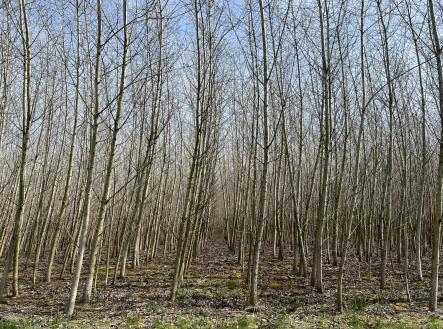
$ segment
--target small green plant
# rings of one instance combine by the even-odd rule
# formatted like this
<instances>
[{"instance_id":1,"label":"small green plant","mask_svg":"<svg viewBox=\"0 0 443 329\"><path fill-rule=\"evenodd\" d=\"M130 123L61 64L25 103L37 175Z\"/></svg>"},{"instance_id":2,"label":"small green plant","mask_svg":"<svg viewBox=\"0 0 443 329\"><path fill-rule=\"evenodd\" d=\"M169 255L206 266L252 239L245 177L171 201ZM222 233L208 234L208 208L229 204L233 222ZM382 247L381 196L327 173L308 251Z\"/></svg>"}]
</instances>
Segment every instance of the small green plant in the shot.
<instances>
[{"instance_id":1,"label":"small green plant","mask_svg":"<svg viewBox=\"0 0 443 329\"><path fill-rule=\"evenodd\" d=\"M219 326L220 329L246 329L251 328L255 326L256 320L254 317L250 316L244 316L232 321L230 321Z\"/></svg>"},{"instance_id":2,"label":"small green plant","mask_svg":"<svg viewBox=\"0 0 443 329\"><path fill-rule=\"evenodd\" d=\"M128 317L126 321L127 325L131 327L137 327L142 325L143 323L143 319L139 316L130 316L132 317Z\"/></svg>"},{"instance_id":3,"label":"small green plant","mask_svg":"<svg viewBox=\"0 0 443 329\"><path fill-rule=\"evenodd\" d=\"M351 319L348 324L349 324L350 328L355 329L363 329L364 327L364 322L358 315L354 314L353 314L351 318Z\"/></svg>"},{"instance_id":4,"label":"small green plant","mask_svg":"<svg viewBox=\"0 0 443 329\"><path fill-rule=\"evenodd\" d=\"M61 324L60 318L57 316L55 317L51 320L51 322L50 327L54 329L59 328Z\"/></svg>"},{"instance_id":5,"label":"small green plant","mask_svg":"<svg viewBox=\"0 0 443 329\"><path fill-rule=\"evenodd\" d=\"M28 323L22 323L14 321L0 321L0 329L37 329L38 327L32 324Z\"/></svg>"},{"instance_id":6,"label":"small green plant","mask_svg":"<svg viewBox=\"0 0 443 329\"><path fill-rule=\"evenodd\" d=\"M413 285L415 288L420 289L425 287L425 286L424 282L420 281L416 281L418 282L414 282Z\"/></svg>"},{"instance_id":7,"label":"small green plant","mask_svg":"<svg viewBox=\"0 0 443 329\"><path fill-rule=\"evenodd\" d=\"M192 296L196 298L207 299L213 297L213 295L210 290L206 289L202 289L198 288L199 289L195 289L192 293Z\"/></svg>"},{"instance_id":8,"label":"small green plant","mask_svg":"<svg viewBox=\"0 0 443 329\"><path fill-rule=\"evenodd\" d=\"M91 328L87 325L83 324L78 327L80 329L87 329Z\"/></svg>"},{"instance_id":9,"label":"small green plant","mask_svg":"<svg viewBox=\"0 0 443 329\"><path fill-rule=\"evenodd\" d=\"M14 329L19 328L18 326L15 322L9 321L4 321L0 322L0 329Z\"/></svg>"},{"instance_id":10,"label":"small green plant","mask_svg":"<svg viewBox=\"0 0 443 329\"><path fill-rule=\"evenodd\" d=\"M270 285L271 288L273 289L277 289L281 288L281 284L280 283L276 281L272 281Z\"/></svg>"},{"instance_id":11,"label":"small green plant","mask_svg":"<svg viewBox=\"0 0 443 329\"><path fill-rule=\"evenodd\" d=\"M375 324L375 329L416 329L420 327L414 325L402 322L377 322L376 326Z\"/></svg>"},{"instance_id":12,"label":"small green plant","mask_svg":"<svg viewBox=\"0 0 443 329\"><path fill-rule=\"evenodd\" d=\"M227 288L230 289L235 289L239 287L240 285L238 281L234 280L228 280L226 283Z\"/></svg>"},{"instance_id":13,"label":"small green plant","mask_svg":"<svg viewBox=\"0 0 443 329\"><path fill-rule=\"evenodd\" d=\"M183 318L179 318L177 321L170 323L172 322L160 322L154 325L153 329L212 329L215 327L207 320L202 318L198 319L192 319L184 317L181 317Z\"/></svg>"},{"instance_id":14,"label":"small green plant","mask_svg":"<svg viewBox=\"0 0 443 329\"><path fill-rule=\"evenodd\" d=\"M162 305L158 303L154 302L153 302L149 305L149 309L150 308L152 312L157 313L161 311L162 307Z\"/></svg>"},{"instance_id":15,"label":"small green plant","mask_svg":"<svg viewBox=\"0 0 443 329\"><path fill-rule=\"evenodd\" d=\"M191 288L183 287L185 288L180 289L177 294L177 298L176 296L177 301L182 302L189 296L192 295L193 292Z\"/></svg>"},{"instance_id":16,"label":"small green plant","mask_svg":"<svg viewBox=\"0 0 443 329\"><path fill-rule=\"evenodd\" d=\"M328 323L328 320L326 316L322 314L318 317L317 322L317 324L321 327L326 327Z\"/></svg>"},{"instance_id":17,"label":"small green plant","mask_svg":"<svg viewBox=\"0 0 443 329\"><path fill-rule=\"evenodd\" d=\"M288 315L283 314L283 315L278 316L276 320L271 323L270 328L275 329L285 329L294 328L294 327L291 323Z\"/></svg>"},{"instance_id":18,"label":"small green plant","mask_svg":"<svg viewBox=\"0 0 443 329\"><path fill-rule=\"evenodd\" d=\"M425 326L426 329L443 329L443 321L440 319L436 317L430 317L427 322Z\"/></svg>"},{"instance_id":19,"label":"small green plant","mask_svg":"<svg viewBox=\"0 0 443 329\"><path fill-rule=\"evenodd\" d=\"M366 299L362 298L357 298L359 297L352 299L351 305L352 309L356 311L360 311L364 310L368 305L369 307L369 303Z\"/></svg>"},{"instance_id":20,"label":"small green plant","mask_svg":"<svg viewBox=\"0 0 443 329\"><path fill-rule=\"evenodd\" d=\"M389 297L389 292L387 291L382 291L384 290L380 291L379 291L376 298L376 302L379 304L384 304L388 303Z\"/></svg>"},{"instance_id":21,"label":"small green plant","mask_svg":"<svg viewBox=\"0 0 443 329\"><path fill-rule=\"evenodd\" d=\"M303 303L303 298L297 295L295 295L291 297L290 298L288 301L288 305L287 312L290 313L291 313L297 310L297 308L301 306Z\"/></svg>"}]
</instances>

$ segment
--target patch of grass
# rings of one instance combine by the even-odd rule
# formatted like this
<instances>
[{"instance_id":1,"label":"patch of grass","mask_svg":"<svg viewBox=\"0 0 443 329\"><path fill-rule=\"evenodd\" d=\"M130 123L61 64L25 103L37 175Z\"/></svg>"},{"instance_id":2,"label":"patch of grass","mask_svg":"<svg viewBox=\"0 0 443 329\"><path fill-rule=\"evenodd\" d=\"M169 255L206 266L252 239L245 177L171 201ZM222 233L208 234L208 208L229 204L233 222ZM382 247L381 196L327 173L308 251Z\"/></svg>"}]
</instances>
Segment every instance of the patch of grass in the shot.
<instances>
[{"instance_id":1,"label":"patch of grass","mask_svg":"<svg viewBox=\"0 0 443 329\"><path fill-rule=\"evenodd\" d=\"M9 321L4 321L0 322L0 329L14 329L19 328L18 326L15 322Z\"/></svg>"},{"instance_id":2,"label":"patch of grass","mask_svg":"<svg viewBox=\"0 0 443 329\"><path fill-rule=\"evenodd\" d=\"M176 320L178 321L172 322L160 322L154 325L153 329L211 329L215 328L214 325L207 320L202 318L198 319L191 319L183 317Z\"/></svg>"},{"instance_id":3,"label":"patch of grass","mask_svg":"<svg viewBox=\"0 0 443 329\"><path fill-rule=\"evenodd\" d=\"M23 323L12 321L0 321L0 329L34 329L38 328L38 327L32 324L27 323Z\"/></svg>"},{"instance_id":4,"label":"patch of grass","mask_svg":"<svg viewBox=\"0 0 443 329\"><path fill-rule=\"evenodd\" d=\"M187 288L182 288L177 294L177 300L181 302L183 302L186 298L191 297L199 299L208 299L213 297L212 293L209 289L205 288L193 287L185 287Z\"/></svg>"},{"instance_id":5,"label":"patch of grass","mask_svg":"<svg viewBox=\"0 0 443 329\"><path fill-rule=\"evenodd\" d=\"M235 289L240 287L240 285L239 281L235 280L228 280L226 283L226 287L229 289Z\"/></svg>"},{"instance_id":6,"label":"patch of grass","mask_svg":"<svg viewBox=\"0 0 443 329\"><path fill-rule=\"evenodd\" d=\"M387 304L389 300L389 291L385 290L382 290L378 292L376 299L376 303L381 304Z\"/></svg>"},{"instance_id":7,"label":"patch of grass","mask_svg":"<svg viewBox=\"0 0 443 329\"><path fill-rule=\"evenodd\" d=\"M294 295L289 298L288 303L287 312L291 313L297 310L297 308L301 306L303 303L303 298L300 296L298 295Z\"/></svg>"},{"instance_id":8,"label":"patch of grass","mask_svg":"<svg viewBox=\"0 0 443 329\"><path fill-rule=\"evenodd\" d=\"M143 318L139 316L131 316L127 318L126 323L129 327L138 327L142 325L143 323Z\"/></svg>"},{"instance_id":9,"label":"patch of grass","mask_svg":"<svg viewBox=\"0 0 443 329\"><path fill-rule=\"evenodd\" d=\"M356 298L354 298L351 302L351 308L355 311L361 311L365 309L365 308L369 306L369 302L366 299L358 297Z\"/></svg>"},{"instance_id":10,"label":"patch of grass","mask_svg":"<svg viewBox=\"0 0 443 329\"><path fill-rule=\"evenodd\" d=\"M244 316L232 321L223 324L218 327L221 329L246 329L255 327L256 323L256 321L255 317L251 316Z\"/></svg>"},{"instance_id":11,"label":"patch of grass","mask_svg":"<svg viewBox=\"0 0 443 329\"><path fill-rule=\"evenodd\" d=\"M316 324L320 327L325 327L327 326L329 322L328 318L324 314L320 314L316 321Z\"/></svg>"},{"instance_id":12,"label":"patch of grass","mask_svg":"<svg viewBox=\"0 0 443 329\"><path fill-rule=\"evenodd\" d=\"M348 324L352 329L363 329L365 324L364 320L362 318L355 314L353 314Z\"/></svg>"},{"instance_id":13,"label":"patch of grass","mask_svg":"<svg viewBox=\"0 0 443 329\"><path fill-rule=\"evenodd\" d=\"M138 301L146 301L144 300L148 299L148 295L146 293L142 292L140 293L138 293L134 294L134 299Z\"/></svg>"},{"instance_id":14,"label":"patch of grass","mask_svg":"<svg viewBox=\"0 0 443 329\"><path fill-rule=\"evenodd\" d=\"M443 321L440 319L436 317L430 317L427 322L425 326L426 329L443 329Z\"/></svg>"},{"instance_id":15,"label":"patch of grass","mask_svg":"<svg viewBox=\"0 0 443 329\"><path fill-rule=\"evenodd\" d=\"M213 296L212 292L210 290L206 289L197 289L193 292L192 296L196 298L207 299L212 298Z\"/></svg>"},{"instance_id":16,"label":"patch of grass","mask_svg":"<svg viewBox=\"0 0 443 329\"><path fill-rule=\"evenodd\" d=\"M380 321L376 323L375 328L376 329L416 329L420 328L418 326L402 322L380 322Z\"/></svg>"},{"instance_id":17,"label":"patch of grass","mask_svg":"<svg viewBox=\"0 0 443 329\"><path fill-rule=\"evenodd\" d=\"M425 287L425 283L422 281L415 281L417 282L413 282L413 286L418 289L424 288Z\"/></svg>"},{"instance_id":18,"label":"patch of grass","mask_svg":"<svg viewBox=\"0 0 443 329\"><path fill-rule=\"evenodd\" d=\"M282 329L295 328L293 324L291 322L288 315L279 315L276 320L271 323L270 328L273 329Z\"/></svg>"},{"instance_id":19,"label":"patch of grass","mask_svg":"<svg viewBox=\"0 0 443 329\"><path fill-rule=\"evenodd\" d=\"M176 299L179 301L182 301L188 296L192 295L192 289L188 288L184 287L186 288L179 289L178 293L177 291L177 295Z\"/></svg>"},{"instance_id":20,"label":"patch of grass","mask_svg":"<svg viewBox=\"0 0 443 329\"><path fill-rule=\"evenodd\" d=\"M151 302L153 303L149 304L149 307L152 312L157 313L161 311L162 309L162 305L156 302Z\"/></svg>"},{"instance_id":21,"label":"patch of grass","mask_svg":"<svg viewBox=\"0 0 443 329\"><path fill-rule=\"evenodd\" d=\"M274 289L279 289L281 287L280 283L276 281L272 281L270 285L271 288Z\"/></svg>"},{"instance_id":22,"label":"patch of grass","mask_svg":"<svg viewBox=\"0 0 443 329\"><path fill-rule=\"evenodd\" d=\"M225 278L215 277L208 277L204 279L204 285L216 288L217 287L221 287L225 286Z\"/></svg>"},{"instance_id":23,"label":"patch of grass","mask_svg":"<svg viewBox=\"0 0 443 329\"><path fill-rule=\"evenodd\" d=\"M59 328L61 325L61 321L59 317L57 316L55 316L51 321L50 327L53 329Z\"/></svg>"}]
</instances>

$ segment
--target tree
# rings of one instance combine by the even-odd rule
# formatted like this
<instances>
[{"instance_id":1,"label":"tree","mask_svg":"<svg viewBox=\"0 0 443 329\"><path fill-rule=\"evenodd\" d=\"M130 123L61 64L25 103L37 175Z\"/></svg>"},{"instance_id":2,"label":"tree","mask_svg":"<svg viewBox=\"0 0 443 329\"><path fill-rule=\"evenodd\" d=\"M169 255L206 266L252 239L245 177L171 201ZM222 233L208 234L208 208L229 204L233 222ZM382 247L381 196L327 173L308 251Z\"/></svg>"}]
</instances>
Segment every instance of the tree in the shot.
<instances>
[{"instance_id":1,"label":"tree","mask_svg":"<svg viewBox=\"0 0 443 329\"><path fill-rule=\"evenodd\" d=\"M94 90L92 119L88 158L87 163L87 174L86 183L84 191L84 197L81 222L81 226L79 238L79 247L75 269L72 279L70 296L67 305L67 315L72 316L74 311L76 299L86 245L87 236L89 228L91 195L95 163L98 126L99 126L100 110L100 69L102 45L102 15L101 0L97 0L97 4L96 8L97 14L97 25L96 48L96 52L94 64L94 81L93 86Z\"/></svg>"},{"instance_id":2,"label":"tree","mask_svg":"<svg viewBox=\"0 0 443 329\"><path fill-rule=\"evenodd\" d=\"M431 31L431 37L433 45L433 53L435 57L438 82L438 102L440 121L439 154L435 199L435 215L432 226L433 230L432 241L432 255L431 278L431 291L429 304L429 308L431 311L435 311L437 307L438 281L440 238L443 206L442 202L443 190L443 112L443 75L442 52L442 48L440 44L436 22L434 8L433 0L428 0L428 6Z\"/></svg>"},{"instance_id":3,"label":"tree","mask_svg":"<svg viewBox=\"0 0 443 329\"><path fill-rule=\"evenodd\" d=\"M31 53L30 38L28 26L27 11L26 5L24 0L19 0L20 24L20 34L22 42L23 62L23 74L22 91L23 95L22 102L21 152L19 167L19 176L16 209L14 219L14 226L12 235L6 257L2 280L0 282L0 299L4 300L4 296L6 292L10 267L12 262L13 270L13 297L19 296L19 286L18 282L19 270L19 260L23 211L25 200L25 190L26 168L31 125L32 121L31 90Z\"/></svg>"}]
</instances>

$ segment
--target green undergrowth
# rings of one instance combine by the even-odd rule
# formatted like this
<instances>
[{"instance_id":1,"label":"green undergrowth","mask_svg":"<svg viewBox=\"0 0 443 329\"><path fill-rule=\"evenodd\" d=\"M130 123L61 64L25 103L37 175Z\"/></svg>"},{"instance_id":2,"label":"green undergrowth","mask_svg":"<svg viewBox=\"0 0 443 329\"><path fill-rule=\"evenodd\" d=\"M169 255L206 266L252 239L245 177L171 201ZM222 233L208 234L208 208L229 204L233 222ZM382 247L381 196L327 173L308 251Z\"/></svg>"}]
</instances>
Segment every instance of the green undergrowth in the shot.
<instances>
[{"instance_id":1,"label":"green undergrowth","mask_svg":"<svg viewBox=\"0 0 443 329\"><path fill-rule=\"evenodd\" d=\"M386 320L376 320L375 323L369 321L364 317L357 314L353 314L347 324L349 328L356 329L363 329L367 328L380 329L422 329L420 328L429 329L443 329L443 321L435 317L431 317L427 319L420 323L415 323L411 320L394 320L390 321Z\"/></svg>"},{"instance_id":2,"label":"green undergrowth","mask_svg":"<svg viewBox=\"0 0 443 329\"><path fill-rule=\"evenodd\" d=\"M54 317L49 323L42 324L40 323L38 324L24 321L20 321L6 320L0 321L0 329L38 329L42 328L59 329L87 329L91 328L87 325L68 321L58 317Z\"/></svg>"},{"instance_id":3,"label":"green undergrowth","mask_svg":"<svg viewBox=\"0 0 443 329\"><path fill-rule=\"evenodd\" d=\"M354 298L351 303L351 308L355 311L362 311L370 305L368 304L370 304L368 300L364 298L358 297L359 298Z\"/></svg>"},{"instance_id":4,"label":"green undergrowth","mask_svg":"<svg viewBox=\"0 0 443 329\"><path fill-rule=\"evenodd\" d=\"M285 329L296 328L290 321L289 316L287 315L279 315L276 320L272 321L270 325L269 324L269 329Z\"/></svg>"},{"instance_id":5,"label":"green undergrowth","mask_svg":"<svg viewBox=\"0 0 443 329\"><path fill-rule=\"evenodd\" d=\"M143 324L143 318L139 316L131 316L127 318L126 322L127 326L132 327L141 327Z\"/></svg>"},{"instance_id":6,"label":"green undergrowth","mask_svg":"<svg viewBox=\"0 0 443 329\"><path fill-rule=\"evenodd\" d=\"M212 324L207 320L202 318L200 319L191 319L183 317L173 322L159 322L155 324L153 328L156 329L209 329L213 328Z\"/></svg>"},{"instance_id":7,"label":"green undergrowth","mask_svg":"<svg viewBox=\"0 0 443 329\"><path fill-rule=\"evenodd\" d=\"M36 329L41 327L36 326L31 323L22 322L10 321L0 321L0 329Z\"/></svg>"},{"instance_id":8,"label":"green undergrowth","mask_svg":"<svg viewBox=\"0 0 443 329\"><path fill-rule=\"evenodd\" d=\"M443 329L443 322L441 319L434 317L430 317L427 322L426 325L425 329Z\"/></svg>"},{"instance_id":9,"label":"green undergrowth","mask_svg":"<svg viewBox=\"0 0 443 329\"><path fill-rule=\"evenodd\" d=\"M230 322L225 323L219 326L219 328L224 329L243 329L252 328L256 327L256 319L253 317L244 316L236 320L234 320Z\"/></svg>"},{"instance_id":10,"label":"green undergrowth","mask_svg":"<svg viewBox=\"0 0 443 329\"><path fill-rule=\"evenodd\" d=\"M159 322L153 326L154 329L240 329L257 328L257 320L252 316L244 316L237 319L228 321L224 323L218 325L204 318L195 318L193 319L185 317L182 317L173 322ZM276 329L282 328L284 327L273 327Z\"/></svg>"},{"instance_id":11,"label":"green undergrowth","mask_svg":"<svg viewBox=\"0 0 443 329\"><path fill-rule=\"evenodd\" d=\"M260 320L255 315L247 315L232 319L219 323L211 319L203 317L180 317L175 320L158 321L152 326L145 323L143 317L135 315L127 318L119 327L124 328L143 328L166 329L271 329L315 328L329 328L333 323L340 328L363 329L430 329L443 329L443 321L437 317L433 317L417 319L372 319L364 314L352 313L339 318L329 317L320 315L310 319L302 323L292 323L290 314L281 314L266 321ZM43 326L34 324L29 322L11 321L0 321L0 329L26 329L49 328L87 328L86 326L72 323L56 318L49 323Z\"/></svg>"},{"instance_id":12,"label":"green undergrowth","mask_svg":"<svg viewBox=\"0 0 443 329\"><path fill-rule=\"evenodd\" d=\"M413 324L406 323L404 322L378 322L375 326L374 328L377 329L418 329L419 327Z\"/></svg>"},{"instance_id":13,"label":"green undergrowth","mask_svg":"<svg viewBox=\"0 0 443 329\"><path fill-rule=\"evenodd\" d=\"M262 324L255 316L250 315L246 315L217 324L208 320L209 319L201 318L193 319L184 317L180 318L173 322L160 322L153 326L154 329L252 329L256 328L271 329L288 329L297 328L291 323L288 315L280 315L271 321Z\"/></svg>"},{"instance_id":14,"label":"green undergrowth","mask_svg":"<svg viewBox=\"0 0 443 329\"><path fill-rule=\"evenodd\" d=\"M359 316L355 314L354 313L348 323L349 327L353 329L363 329L365 324L364 318L363 320L360 316Z\"/></svg>"},{"instance_id":15,"label":"green undergrowth","mask_svg":"<svg viewBox=\"0 0 443 329\"><path fill-rule=\"evenodd\" d=\"M228 280L226 283L226 287L229 289L235 289L241 287L241 282L238 280Z\"/></svg>"}]
</instances>

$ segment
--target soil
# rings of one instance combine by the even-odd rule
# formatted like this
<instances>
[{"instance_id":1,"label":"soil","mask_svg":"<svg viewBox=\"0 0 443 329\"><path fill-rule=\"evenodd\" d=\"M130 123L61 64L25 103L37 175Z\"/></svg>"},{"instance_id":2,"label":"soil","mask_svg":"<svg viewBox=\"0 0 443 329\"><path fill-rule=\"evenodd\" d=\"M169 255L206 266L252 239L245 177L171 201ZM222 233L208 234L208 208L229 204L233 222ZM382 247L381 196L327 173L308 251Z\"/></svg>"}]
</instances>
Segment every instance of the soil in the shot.
<instances>
[{"instance_id":1,"label":"soil","mask_svg":"<svg viewBox=\"0 0 443 329\"><path fill-rule=\"evenodd\" d=\"M309 285L309 281L294 274L291 256L288 250L283 261L276 259L268 251L263 254L260 267L259 306L253 309L247 307L248 290L244 286L241 267L236 263L236 256L228 250L225 243L219 240L208 243L207 247L191 266L180 290L175 305L168 300L172 275L173 254L161 255L142 267L135 269L128 268L127 277L104 285L104 269L100 270L94 300L88 305L77 303L74 316L69 320L64 314L64 307L69 295L70 283L69 273L59 278L60 263L55 269L52 283L43 283L44 263L41 269L38 288L32 290L32 267L20 272L20 297L9 298L7 304L0 305L0 328L36 328L40 327L65 328L239 328L443 328L443 323L440 312L430 314L427 310L429 278L421 282L412 276L410 280L411 304L405 301L404 281L401 264L392 263L390 267L389 288L384 290L379 290L377 264L373 264L370 271L368 264L359 262L351 256L346 271L344 296L346 311L338 314L335 307L336 280L337 268L329 264L324 264L324 294L316 293ZM79 286L80 299L83 286Z\"/></svg>"}]
</instances>

